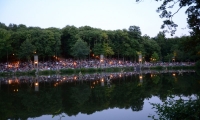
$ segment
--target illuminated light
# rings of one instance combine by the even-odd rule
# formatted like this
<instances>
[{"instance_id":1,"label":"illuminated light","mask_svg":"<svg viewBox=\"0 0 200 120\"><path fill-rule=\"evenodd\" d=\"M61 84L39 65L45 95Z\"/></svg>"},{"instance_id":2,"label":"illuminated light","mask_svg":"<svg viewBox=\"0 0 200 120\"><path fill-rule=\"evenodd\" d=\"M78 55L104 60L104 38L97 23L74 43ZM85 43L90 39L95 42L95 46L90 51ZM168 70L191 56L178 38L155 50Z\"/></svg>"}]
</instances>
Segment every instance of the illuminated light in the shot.
<instances>
[{"instance_id":1,"label":"illuminated light","mask_svg":"<svg viewBox=\"0 0 200 120\"><path fill-rule=\"evenodd\" d=\"M142 79L142 76L139 76L140 79Z\"/></svg>"},{"instance_id":2,"label":"illuminated light","mask_svg":"<svg viewBox=\"0 0 200 120\"><path fill-rule=\"evenodd\" d=\"M174 74L173 72L173 76L176 76L175 72Z\"/></svg>"},{"instance_id":3,"label":"illuminated light","mask_svg":"<svg viewBox=\"0 0 200 120\"><path fill-rule=\"evenodd\" d=\"M103 77L101 81L103 82L104 81Z\"/></svg>"},{"instance_id":4,"label":"illuminated light","mask_svg":"<svg viewBox=\"0 0 200 120\"><path fill-rule=\"evenodd\" d=\"M35 86L38 86L38 82L37 83L36 81Z\"/></svg>"},{"instance_id":5,"label":"illuminated light","mask_svg":"<svg viewBox=\"0 0 200 120\"><path fill-rule=\"evenodd\" d=\"M75 76L74 79L75 80L78 78Z\"/></svg>"},{"instance_id":6,"label":"illuminated light","mask_svg":"<svg viewBox=\"0 0 200 120\"><path fill-rule=\"evenodd\" d=\"M153 77L153 74L151 74L151 77Z\"/></svg>"},{"instance_id":7,"label":"illuminated light","mask_svg":"<svg viewBox=\"0 0 200 120\"><path fill-rule=\"evenodd\" d=\"M121 74L118 76L121 77Z\"/></svg>"},{"instance_id":8,"label":"illuminated light","mask_svg":"<svg viewBox=\"0 0 200 120\"><path fill-rule=\"evenodd\" d=\"M12 80L9 80L8 83L11 84L12 82Z\"/></svg>"},{"instance_id":9,"label":"illuminated light","mask_svg":"<svg viewBox=\"0 0 200 120\"><path fill-rule=\"evenodd\" d=\"M14 56L14 53L13 54Z\"/></svg>"},{"instance_id":10,"label":"illuminated light","mask_svg":"<svg viewBox=\"0 0 200 120\"><path fill-rule=\"evenodd\" d=\"M16 91L18 92L18 88Z\"/></svg>"},{"instance_id":11,"label":"illuminated light","mask_svg":"<svg viewBox=\"0 0 200 120\"><path fill-rule=\"evenodd\" d=\"M14 90L15 92L15 89Z\"/></svg>"},{"instance_id":12,"label":"illuminated light","mask_svg":"<svg viewBox=\"0 0 200 120\"><path fill-rule=\"evenodd\" d=\"M119 64L121 64L121 61L119 61Z\"/></svg>"},{"instance_id":13,"label":"illuminated light","mask_svg":"<svg viewBox=\"0 0 200 120\"><path fill-rule=\"evenodd\" d=\"M37 64L37 61L35 61L35 64Z\"/></svg>"}]
</instances>

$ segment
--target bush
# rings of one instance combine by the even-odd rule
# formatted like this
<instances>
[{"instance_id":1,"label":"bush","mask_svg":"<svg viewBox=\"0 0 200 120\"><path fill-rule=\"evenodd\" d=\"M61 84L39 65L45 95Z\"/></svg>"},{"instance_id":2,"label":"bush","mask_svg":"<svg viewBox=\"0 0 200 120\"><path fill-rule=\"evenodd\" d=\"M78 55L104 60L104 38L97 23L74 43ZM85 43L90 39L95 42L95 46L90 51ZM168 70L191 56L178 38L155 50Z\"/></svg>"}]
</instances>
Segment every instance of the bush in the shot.
<instances>
[{"instance_id":1,"label":"bush","mask_svg":"<svg viewBox=\"0 0 200 120\"><path fill-rule=\"evenodd\" d=\"M75 73L75 69L60 69L60 73L63 74L69 73L70 74Z\"/></svg>"},{"instance_id":2,"label":"bush","mask_svg":"<svg viewBox=\"0 0 200 120\"><path fill-rule=\"evenodd\" d=\"M200 60L196 62L195 67L196 69L200 69Z\"/></svg>"}]
</instances>

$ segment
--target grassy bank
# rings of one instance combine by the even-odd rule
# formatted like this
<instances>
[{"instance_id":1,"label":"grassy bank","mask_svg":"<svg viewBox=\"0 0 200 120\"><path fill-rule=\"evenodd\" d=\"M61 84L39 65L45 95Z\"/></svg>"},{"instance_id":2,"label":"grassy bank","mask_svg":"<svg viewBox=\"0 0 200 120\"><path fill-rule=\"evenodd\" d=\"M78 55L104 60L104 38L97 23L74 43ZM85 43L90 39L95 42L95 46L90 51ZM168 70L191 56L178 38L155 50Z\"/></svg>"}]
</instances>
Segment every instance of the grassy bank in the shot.
<instances>
[{"instance_id":1,"label":"grassy bank","mask_svg":"<svg viewBox=\"0 0 200 120\"><path fill-rule=\"evenodd\" d=\"M165 69L170 70L182 70L180 69L184 70L191 69L195 69L195 66L170 66L166 67L160 66L152 66L154 67L142 68L145 69L158 70L167 70Z\"/></svg>"}]
</instances>

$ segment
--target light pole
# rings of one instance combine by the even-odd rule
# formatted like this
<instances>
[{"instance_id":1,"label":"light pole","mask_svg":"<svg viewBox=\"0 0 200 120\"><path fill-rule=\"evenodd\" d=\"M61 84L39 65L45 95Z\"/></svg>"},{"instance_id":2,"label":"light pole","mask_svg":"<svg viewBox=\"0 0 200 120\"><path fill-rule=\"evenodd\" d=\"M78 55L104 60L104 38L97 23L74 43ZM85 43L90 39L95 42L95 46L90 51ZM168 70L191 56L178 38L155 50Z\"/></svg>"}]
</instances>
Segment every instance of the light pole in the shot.
<instances>
[{"instance_id":1,"label":"light pole","mask_svg":"<svg viewBox=\"0 0 200 120\"><path fill-rule=\"evenodd\" d=\"M104 56L102 55L100 55L100 69L102 65L102 64L104 60Z\"/></svg>"},{"instance_id":2,"label":"light pole","mask_svg":"<svg viewBox=\"0 0 200 120\"><path fill-rule=\"evenodd\" d=\"M36 74L38 74L38 55L34 55L34 68L36 68Z\"/></svg>"},{"instance_id":3,"label":"light pole","mask_svg":"<svg viewBox=\"0 0 200 120\"><path fill-rule=\"evenodd\" d=\"M142 54L139 54L139 61L138 59L139 63L140 69L141 70L142 58Z\"/></svg>"}]
</instances>

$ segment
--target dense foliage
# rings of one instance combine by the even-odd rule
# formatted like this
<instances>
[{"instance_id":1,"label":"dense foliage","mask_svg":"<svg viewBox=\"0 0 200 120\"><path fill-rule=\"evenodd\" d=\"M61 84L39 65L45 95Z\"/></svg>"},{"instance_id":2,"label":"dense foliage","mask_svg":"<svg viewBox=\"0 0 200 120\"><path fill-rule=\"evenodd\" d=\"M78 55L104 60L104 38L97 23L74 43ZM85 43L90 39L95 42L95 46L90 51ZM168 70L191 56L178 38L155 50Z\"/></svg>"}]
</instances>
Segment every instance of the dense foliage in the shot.
<instances>
[{"instance_id":1,"label":"dense foliage","mask_svg":"<svg viewBox=\"0 0 200 120\"><path fill-rule=\"evenodd\" d=\"M171 48L175 51L174 56L177 55L183 59L185 59L181 57L185 56L189 57L192 59L197 59L197 58L200 53L200 11L200 0L154 0L158 2L160 1L162 2L160 6L157 8L157 12L159 13L160 18L164 19L162 26L161 24L161 29L162 27L164 33L167 32L171 34L173 36L175 33L178 26L178 23L173 22L173 18L181 9L185 8L185 13L187 16L187 25L188 23L187 29L188 27L191 31L190 32L191 37L190 38L180 37L184 40L178 45L181 46L181 49L178 49L174 47ZM186 51L183 53L189 55L181 55L180 50ZM172 57L172 54L166 55L166 53L165 52L166 60L168 57ZM165 47L166 44L162 44L161 48ZM144 0L135 0L136 2L140 2ZM174 43L170 45L176 46ZM181 28L184 29L186 28Z\"/></svg>"},{"instance_id":2,"label":"dense foliage","mask_svg":"<svg viewBox=\"0 0 200 120\"><path fill-rule=\"evenodd\" d=\"M127 60L138 61L138 53L141 53L144 57L144 61L151 61L152 59L156 59L156 61L171 61L175 58L176 61L194 61L198 59L197 49L191 49L190 43L188 43L191 39L195 41L195 39L188 36L177 37L171 38L166 38L163 32L159 32L156 37L151 38L147 35L142 36L141 33L140 27L136 26L130 26L129 29L117 30L109 31L111 30L103 30L86 26L80 27L78 28L74 26L67 26L61 29L55 28L48 28L44 29L37 27L28 27L24 25L20 24L21 25L11 24L8 26L0 22L0 61L6 62L6 61L10 62L16 60L32 60L34 54L37 54L41 60L48 60L59 57L67 58L71 58L73 57L81 59L84 58L98 58L100 54L102 54L107 57Z\"/></svg>"}]
</instances>

